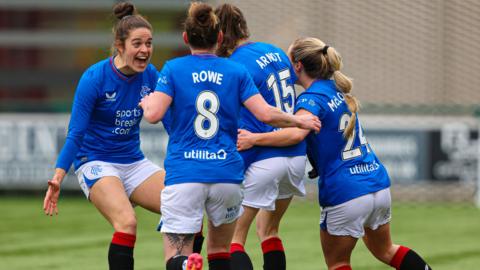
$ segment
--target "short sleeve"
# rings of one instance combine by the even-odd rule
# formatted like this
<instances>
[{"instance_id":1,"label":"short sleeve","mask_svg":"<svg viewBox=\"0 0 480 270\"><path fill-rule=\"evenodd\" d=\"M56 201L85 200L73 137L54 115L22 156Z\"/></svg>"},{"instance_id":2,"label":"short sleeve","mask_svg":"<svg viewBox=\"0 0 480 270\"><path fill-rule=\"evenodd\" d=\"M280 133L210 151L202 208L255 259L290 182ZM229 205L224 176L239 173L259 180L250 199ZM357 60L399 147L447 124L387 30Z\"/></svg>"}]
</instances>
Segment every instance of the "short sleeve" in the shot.
<instances>
[{"instance_id":1,"label":"short sleeve","mask_svg":"<svg viewBox=\"0 0 480 270\"><path fill-rule=\"evenodd\" d=\"M245 68L242 67L242 69L243 73L241 77L240 90L240 98L242 103L243 103L249 98L256 94L259 94L259 91L250 75Z\"/></svg>"},{"instance_id":2,"label":"short sleeve","mask_svg":"<svg viewBox=\"0 0 480 270\"><path fill-rule=\"evenodd\" d=\"M296 105L295 108L295 112L296 112L301 109L308 111L314 115L318 116L321 119L323 119L326 113L325 109L322 107L321 102L319 95L303 92L297 99Z\"/></svg>"},{"instance_id":3,"label":"short sleeve","mask_svg":"<svg viewBox=\"0 0 480 270\"><path fill-rule=\"evenodd\" d=\"M162 92L172 97L174 97L174 88L172 84L170 66L169 68L168 62L167 62L159 73L155 90L156 91Z\"/></svg>"}]
</instances>

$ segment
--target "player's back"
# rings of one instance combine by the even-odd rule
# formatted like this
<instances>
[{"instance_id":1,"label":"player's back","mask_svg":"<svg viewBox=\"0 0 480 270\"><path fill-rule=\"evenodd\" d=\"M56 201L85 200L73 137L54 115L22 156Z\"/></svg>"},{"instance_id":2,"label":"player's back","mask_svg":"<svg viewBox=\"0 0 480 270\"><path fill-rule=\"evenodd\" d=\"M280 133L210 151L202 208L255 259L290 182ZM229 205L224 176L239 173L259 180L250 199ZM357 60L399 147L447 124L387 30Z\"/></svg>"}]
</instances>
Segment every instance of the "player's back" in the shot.
<instances>
[{"instance_id":1,"label":"player's back","mask_svg":"<svg viewBox=\"0 0 480 270\"><path fill-rule=\"evenodd\" d=\"M252 95L258 92L245 69L232 61L209 54L203 55L191 55L175 59L167 62L159 76L158 90L166 93L172 97L172 103L170 107L170 136L165 167L168 172L166 181L167 185L176 183L191 182L228 182L237 183L243 180L242 170L243 163L236 149L237 121L241 104Z\"/></svg>"},{"instance_id":2,"label":"player's back","mask_svg":"<svg viewBox=\"0 0 480 270\"><path fill-rule=\"evenodd\" d=\"M299 96L297 103L297 109L306 109L311 112L315 112L322 122L321 131L317 134L312 133L307 136L307 145L315 161L317 170L320 176L319 181L319 195L321 204L325 206L338 204L359 196L380 190L389 186L389 178L387 172L370 147L363 133L358 116L356 120L353 135L346 139L343 134L348 124L351 114L345 101L344 95L337 90L333 80L319 80L314 82L306 91Z\"/></svg>"},{"instance_id":3,"label":"player's back","mask_svg":"<svg viewBox=\"0 0 480 270\"><path fill-rule=\"evenodd\" d=\"M296 80L295 74L292 68L288 58L284 52L279 48L270 44L258 42L249 42L238 47L231 56L230 59L245 66L252 77L260 93L270 105L276 107L285 112L293 114L295 98L294 84ZM253 132L271 132L274 128L257 120L247 109L241 111L241 124Z\"/></svg>"},{"instance_id":4,"label":"player's back","mask_svg":"<svg viewBox=\"0 0 480 270\"><path fill-rule=\"evenodd\" d=\"M260 93L269 104L287 113L293 114L296 96L294 85L296 78L295 74L287 55L279 48L271 44L259 42L249 42L237 47L229 59L244 65L252 77ZM273 157L286 156L294 156L305 155L305 145L303 142L293 146L280 148L276 147L254 147L249 150L241 152L247 166L251 163L256 161ZM254 115L245 108L241 108L239 123L240 127L255 133L271 132L277 129L256 119Z\"/></svg>"}]
</instances>

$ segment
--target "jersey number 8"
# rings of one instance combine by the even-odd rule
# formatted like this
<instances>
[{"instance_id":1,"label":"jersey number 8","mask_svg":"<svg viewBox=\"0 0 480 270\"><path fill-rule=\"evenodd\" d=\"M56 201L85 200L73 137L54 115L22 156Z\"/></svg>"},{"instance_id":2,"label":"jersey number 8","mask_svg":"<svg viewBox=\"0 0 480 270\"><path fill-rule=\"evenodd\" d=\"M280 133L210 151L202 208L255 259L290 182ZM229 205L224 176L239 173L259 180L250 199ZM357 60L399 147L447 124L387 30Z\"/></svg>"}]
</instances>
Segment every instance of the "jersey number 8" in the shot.
<instances>
[{"instance_id":1,"label":"jersey number 8","mask_svg":"<svg viewBox=\"0 0 480 270\"><path fill-rule=\"evenodd\" d=\"M216 115L219 109L220 105L218 97L214 92L209 90L205 90L200 93L197 97L195 105L198 113L194 121L194 129L197 136L202 139L210 139L215 136L218 130L219 126L219 121ZM208 125L206 125L206 121L208 121Z\"/></svg>"}]
</instances>

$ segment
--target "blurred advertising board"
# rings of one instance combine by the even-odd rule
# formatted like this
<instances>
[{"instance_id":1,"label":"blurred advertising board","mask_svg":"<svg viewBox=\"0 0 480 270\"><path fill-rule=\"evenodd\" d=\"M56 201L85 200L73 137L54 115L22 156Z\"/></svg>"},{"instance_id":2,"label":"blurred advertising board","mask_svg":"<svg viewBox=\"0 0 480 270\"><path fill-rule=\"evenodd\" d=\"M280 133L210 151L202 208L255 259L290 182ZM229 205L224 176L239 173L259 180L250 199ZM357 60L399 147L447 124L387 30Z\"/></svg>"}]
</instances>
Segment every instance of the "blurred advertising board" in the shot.
<instances>
[{"instance_id":1,"label":"blurred advertising board","mask_svg":"<svg viewBox=\"0 0 480 270\"><path fill-rule=\"evenodd\" d=\"M53 175L56 159L65 141L69 115L49 114L0 114L0 189L46 189L46 183ZM150 125L143 122L141 134L141 146L145 155L157 164L163 165L168 137L161 124L157 125ZM62 188L69 189L79 189L78 183L72 167L67 177L62 184Z\"/></svg>"},{"instance_id":2,"label":"blurred advertising board","mask_svg":"<svg viewBox=\"0 0 480 270\"><path fill-rule=\"evenodd\" d=\"M411 183L417 181L474 181L477 175L478 137L478 125L475 120L449 119L442 118L432 121L418 117L410 120L404 119L392 123L391 118L362 116L362 121L368 141L373 149L387 168L393 181L397 183ZM69 116L56 114L0 114L0 189L45 189L47 180L53 175L56 158L65 140ZM150 125L143 122L141 134L141 146L146 156L154 162L162 166L165 155L168 138L162 125ZM71 170L62 187L66 189L78 189L77 179Z\"/></svg>"}]
</instances>

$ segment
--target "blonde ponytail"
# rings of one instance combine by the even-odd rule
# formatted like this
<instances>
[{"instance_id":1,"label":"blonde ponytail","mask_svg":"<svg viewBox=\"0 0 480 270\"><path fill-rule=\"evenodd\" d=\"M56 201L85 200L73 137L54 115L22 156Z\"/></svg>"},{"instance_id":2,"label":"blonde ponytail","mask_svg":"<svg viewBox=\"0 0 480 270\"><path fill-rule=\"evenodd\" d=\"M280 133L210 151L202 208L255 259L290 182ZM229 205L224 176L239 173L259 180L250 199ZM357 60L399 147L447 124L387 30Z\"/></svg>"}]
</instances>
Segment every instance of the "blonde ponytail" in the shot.
<instances>
[{"instance_id":1,"label":"blonde ponytail","mask_svg":"<svg viewBox=\"0 0 480 270\"><path fill-rule=\"evenodd\" d=\"M353 134L355 126L356 120L356 116L360 106L359 102L357 98L351 94L353 84L351 79L338 70L333 71L333 76L337 89L341 91L344 95L346 104L347 104L348 108L351 112L351 117L345 130L344 131L343 136L346 138L350 138Z\"/></svg>"},{"instance_id":2,"label":"blonde ponytail","mask_svg":"<svg viewBox=\"0 0 480 270\"><path fill-rule=\"evenodd\" d=\"M343 93L347 105L352 115L343 134L344 138L349 138L353 135L353 131L355 127L356 119L356 115L360 107L359 101L351 93L353 85L352 80L341 72L342 64L342 60L340 55L335 48L329 46L317 38L308 37L306 38L297 39L291 46L289 51L290 57L293 62L301 62L306 73L310 78L327 80L333 77L337 90Z\"/></svg>"}]
</instances>

